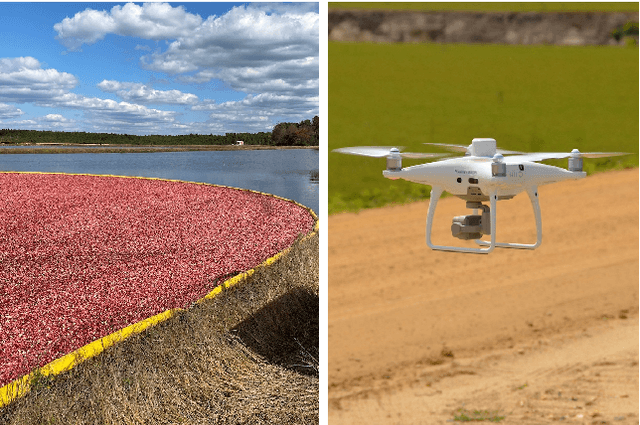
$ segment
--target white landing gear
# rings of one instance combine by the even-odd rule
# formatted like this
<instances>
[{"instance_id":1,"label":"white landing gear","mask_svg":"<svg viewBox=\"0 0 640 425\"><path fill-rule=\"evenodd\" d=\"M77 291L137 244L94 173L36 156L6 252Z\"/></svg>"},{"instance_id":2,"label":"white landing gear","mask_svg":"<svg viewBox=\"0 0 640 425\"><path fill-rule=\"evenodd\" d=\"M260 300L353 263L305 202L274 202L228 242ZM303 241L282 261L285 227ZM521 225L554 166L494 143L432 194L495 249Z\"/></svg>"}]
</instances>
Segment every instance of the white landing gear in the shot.
<instances>
[{"instance_id":1,"label":"white landing gear","mask_svg":"<svg viewBox=\"0 0 640 425\"><path fill-rule=\"evenodd\" d=\"M511 243L502 243L496 242L496 206L498 198L496 190L489 192L490 204L490 223L489 232L485 231L491 235L490 241L484 241L479 239L475 239L475 243L488 248L476 248L436 245L431 242L431 231L437 203L443 191L441 187L433 186L428 210L426 228L426 242L430 249L457 252L468 253L487 254L493 251L495 247L507 248L530 249L534 249L541 245L542 235L541 212L538 199L537 187L534 186L526 189L532 203L536 222L537 236L537 241L533 244Z\"/></svg>"}]
</instances>

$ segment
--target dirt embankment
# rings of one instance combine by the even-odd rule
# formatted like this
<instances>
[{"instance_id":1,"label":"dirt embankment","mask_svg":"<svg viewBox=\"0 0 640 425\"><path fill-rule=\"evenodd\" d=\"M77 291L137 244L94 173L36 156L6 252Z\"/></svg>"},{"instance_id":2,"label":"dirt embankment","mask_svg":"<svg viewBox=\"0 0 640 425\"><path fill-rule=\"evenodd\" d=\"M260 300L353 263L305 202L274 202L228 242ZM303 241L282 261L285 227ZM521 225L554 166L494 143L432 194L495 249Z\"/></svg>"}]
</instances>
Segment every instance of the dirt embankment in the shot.
<instances>
[{"instance_id":1,"label":"dirt embankment","mask_svg":"<svg viewBox=\"0 0 640 425\"><path fill-rule=\"evenodd\" d=\"M328 19L330 40L339 41L398 42L478 43L511 44L535 45L540 44L567 45L609 45L624 44L625 40L617 40L611 36L613 31L629 22L638 23L638 12L566 12L562 13L540 12L466 12L462 11L440 12L364 10L330 9ZM634 37L637 43L637 33Z\"/></svg>"},{"instance_id":2,"label":"dirt embankment","mask_svg":"<svg viewBox=\"0 0 640 425\"><path fill-rule=\"evenodd\" d=\"M484 416L505 416L501 423L536 424L570 419L579 423L638 424L638 169L600 173L582 180L540 187L544 243L535 251L498 249L486 256L432 251L425 246L424 231L428 201L329 217L329 412L331 424L362 423L446 423L459 414L479 410ZM529 198L521 195L498 204L497 234L500 241L527 242L535 241L535 226ZM434 222L433 242L440 244L466 244L450 236L451 217L467 213L463 200L448 197L439 203Z\"/></svg>"}]
</instances>

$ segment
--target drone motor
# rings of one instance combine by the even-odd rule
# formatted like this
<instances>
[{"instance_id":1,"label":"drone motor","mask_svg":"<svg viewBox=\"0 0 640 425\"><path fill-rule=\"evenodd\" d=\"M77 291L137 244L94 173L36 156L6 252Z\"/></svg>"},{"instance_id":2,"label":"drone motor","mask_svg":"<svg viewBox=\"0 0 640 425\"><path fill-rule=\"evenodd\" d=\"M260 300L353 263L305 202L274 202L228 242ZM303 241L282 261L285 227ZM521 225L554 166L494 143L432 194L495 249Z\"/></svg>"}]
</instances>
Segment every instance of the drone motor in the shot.
<instances>
[{"instance_id":1,"label":"drone motor","mask_svg":"<svg viewBox=\"0 0 640 425\"><path fill-rule=\"evenodd\" d=\"M574 172L579 172L583 171L583 160L581 156L579 151L577 149L573 149L568 159L568 170Z\"/></svg>"},{"instance_id":2,"label":"drone motor","mask_svg":"<svg viewBox=\"0 0 640 425\"><path fill-rule=\"evenodd\" d=\"M398 148L392 148L387 158L387 171L400 171L402 168L402 156Z\"/></svg>"},{"instance_id":3,"label":"drone motor","mask_svg":"<svg viewBox=\"0 0 640 425\"><path fill-rule=\"evenodd\" d=\"M492 177L506 177L506 165L504 162L504 158L502 154L498 153L493 156L493 161L491 164Z\"/></svg>"}]
</instances>

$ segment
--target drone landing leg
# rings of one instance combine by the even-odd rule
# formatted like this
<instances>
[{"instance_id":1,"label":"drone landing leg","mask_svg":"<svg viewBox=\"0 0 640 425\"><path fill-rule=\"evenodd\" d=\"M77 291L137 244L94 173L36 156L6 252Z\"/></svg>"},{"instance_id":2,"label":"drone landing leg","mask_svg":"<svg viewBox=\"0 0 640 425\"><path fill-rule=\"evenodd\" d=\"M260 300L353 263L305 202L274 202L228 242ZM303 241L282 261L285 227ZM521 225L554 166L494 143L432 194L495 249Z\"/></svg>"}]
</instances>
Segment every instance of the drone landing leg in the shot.
<instances>
[{"instance_id":1,"label":"drone landing leg","mask_svg":"<svg viewBox=\"0 0 640 425\"><path fill-rule=\"evenodd\" d=\"M542 233L541 212L539 204L537 187L530 187L527 191L533 207L536 222L537 238L536 243L532 244L508 243L495 243L495 246L505 248L530 249L534 249L541 245L542 239ZM492 235L492 242L476 240L476 243L483 246L492 245L494 242ZM495 233L495 223L492 222L492 233Z\"/></svg>"},{"instance_id":2,"label":"drone landing leg","mask_svg":"<svg viewBox=\"0 0 640 425\"><path fill-rule=\"evenodd\" d=\"M491 206L490 213L490 217L492 230L491 235L491 241L488 248L475 248L448 246L434 245L431 241L431 232L433 219L438 200L443 191L442 188L436 187L432 187L426 225L426 242L429 247L434 250L450 251L457 252L469 253L488 254L496 247L495 238L497 192L490 193Z\"/></svg>"}]
</instances>

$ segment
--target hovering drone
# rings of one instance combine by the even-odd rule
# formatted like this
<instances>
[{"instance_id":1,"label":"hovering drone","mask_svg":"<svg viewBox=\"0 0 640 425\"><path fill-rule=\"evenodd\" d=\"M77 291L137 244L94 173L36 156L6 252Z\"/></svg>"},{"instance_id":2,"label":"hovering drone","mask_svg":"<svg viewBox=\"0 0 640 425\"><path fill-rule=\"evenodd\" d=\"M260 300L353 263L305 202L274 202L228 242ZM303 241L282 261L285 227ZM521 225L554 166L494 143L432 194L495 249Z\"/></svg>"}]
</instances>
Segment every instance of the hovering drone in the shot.
<instances>
[{"instance_id":1,"label":"hovering drone","mask_svg":"<svg viewBox=\"0 0 640 425\"><path fill-rule=\"evenodd\" d=\"M465 156L445 159L434 162L403 168L401 158L428 158L441 157L448 154L420 153L405 153L394 147L350 147L335 149L334 152L373 157L386 157L387 169L383 171L383 176L392 180L401 179L432 186L426 225L426 242L430 249L469 253L491 253L495 247L527 249L534 249L540 246L542 239L541 212L538 199L538 186L566 180L574 180L586 177L583 167L583 159L623 155L627 153L581 153L577 148L568 153L524 153L496 148L496 140L491 138L474 138L469 146L434 143L424 143L455 152L464 152ZM511 199L524 190L531 200L536 223L537 239L533 244L496 242L496 201ZM476 248L436 245L431 242L432 223L438 201L444 190L466 201L466 207L474 210L472 215L454 217L451 230L454 237L464 240L474 240L477 244L487 248ZM542 160L568 158L568 170L535 162ZM480 240L484 235L490 235L490 241ZM482 204L488 201L490 205Z\"/></svg>"}]
</instances>

